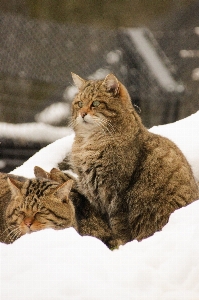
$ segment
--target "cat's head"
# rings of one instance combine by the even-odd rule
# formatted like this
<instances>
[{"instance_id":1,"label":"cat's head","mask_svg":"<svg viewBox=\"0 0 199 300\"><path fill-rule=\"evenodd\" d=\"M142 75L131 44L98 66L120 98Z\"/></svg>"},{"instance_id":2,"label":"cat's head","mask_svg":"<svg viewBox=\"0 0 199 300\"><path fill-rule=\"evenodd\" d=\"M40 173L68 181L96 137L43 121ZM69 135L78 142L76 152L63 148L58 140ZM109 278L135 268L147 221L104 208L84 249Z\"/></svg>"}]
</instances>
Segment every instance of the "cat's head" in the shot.
<instances>
[{"instance_id":1,"label":"cat's head","mask_svg":"<svg viewBox=\"0 0 199 300\"><path fill-rule=\"evenodd\" d=\"M48 228L52 228L58 230L73 226L73 224L75 217L75 213L73 205L69 198L69 194L72 186L73 180L69 180L61 184L52 180L39 178L29 179L24 182L18 181L12 178L8 178L8 182L11 192L11 200L6 211L6 219L8 231L8 237L11 242L23 235L27 233L31 233L37 231Z\"/></svg>"},{"instance_id":2,"label":"cat's head","mask_svg":"<svg viewBox=\"0 0 199 300\"><path fill-rule=\"evenodd\" d=\"M112 74L107 75L104 80L85 80L73 73L72 74L73 80L79 91L75 97L72 104L72 118L73 122L72 124L75 132L79 132L87 130L103 131L105 133L111 133L113 134L116 129L117 131L116 125L124 121L124 117L133 110L133 108L130 97L125 87L120 83L116 77Z\"/></svg>"}]
</instances>

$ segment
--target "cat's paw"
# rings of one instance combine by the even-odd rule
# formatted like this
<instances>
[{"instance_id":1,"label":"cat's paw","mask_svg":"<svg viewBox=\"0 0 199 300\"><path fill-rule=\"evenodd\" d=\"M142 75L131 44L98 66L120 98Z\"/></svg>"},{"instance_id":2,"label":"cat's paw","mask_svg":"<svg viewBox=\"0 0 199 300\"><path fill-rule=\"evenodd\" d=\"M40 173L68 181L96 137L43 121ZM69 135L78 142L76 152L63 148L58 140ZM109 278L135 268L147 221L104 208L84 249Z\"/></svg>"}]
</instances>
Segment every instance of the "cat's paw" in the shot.
<instances>
[{"instance_id":1,"label":"cat's paw","mask_svg":"<svg viewBox=\"0 0 199 300\"><path fill-rule=\"evenodd\" d=\"M120 239L113 239L109 240L109 241L105 243L108 248L113 251L114 250L119 249L119 246L122 245L123 245L122 240Z\"/></svg>"}]
</instances>

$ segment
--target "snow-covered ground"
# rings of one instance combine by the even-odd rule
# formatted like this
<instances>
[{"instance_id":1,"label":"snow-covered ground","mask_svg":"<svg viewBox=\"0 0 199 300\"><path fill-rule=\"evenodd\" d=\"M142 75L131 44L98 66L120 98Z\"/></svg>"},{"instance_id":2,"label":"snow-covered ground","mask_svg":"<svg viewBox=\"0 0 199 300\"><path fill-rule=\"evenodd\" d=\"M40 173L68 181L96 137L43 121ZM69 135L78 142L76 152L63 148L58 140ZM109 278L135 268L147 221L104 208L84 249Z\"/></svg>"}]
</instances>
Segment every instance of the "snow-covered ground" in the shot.
<instances>
[{"instance_id":1,"label":"snow-covered ground","mask_svg":"<svg viewBox=\"0 0 199 300\"><path fill-rule=\"evenodd\" d=\"M157 300L199 300L199 200L192 204L173 213L168 224L162 230L151 237L139 243L135 241L122 246L117 250L111 251L100 241L91 237L80 237L72 228L61 231L47 230L24 236L11 245L0 244L1 257L0 274L0 300L10 299L19 300L58 300L62 299L79 300L102 300L106 299L123 300L142 300L146 299ZM193 169L195 177L199 180L199 111L195 114L175 123L151 128L151 131L172 139L181 149L186 156ZM12 172L29 177L33 177L33 166L38 165L49 171L52 167L56 167L58 162L62 160L66 152L70 151L73 139L73 133L49 145L41 150L21 166Z\"/></svg>"},{"instance_id":2,"label":"snow-covered ground","mask_svg":"<svg viewBox=\"0 0 199 300\"><path fill-rule=\"evenodd\" d=\"M24 141L41 142L45 142L49 143L53 142L58 139L71 133L73 133L72 132L71 128L65 127L57 127L42 123L29 123L13 124L2 122L0 122L0 139L5 138L16 139Z\"/></svg>"}]
</instances>

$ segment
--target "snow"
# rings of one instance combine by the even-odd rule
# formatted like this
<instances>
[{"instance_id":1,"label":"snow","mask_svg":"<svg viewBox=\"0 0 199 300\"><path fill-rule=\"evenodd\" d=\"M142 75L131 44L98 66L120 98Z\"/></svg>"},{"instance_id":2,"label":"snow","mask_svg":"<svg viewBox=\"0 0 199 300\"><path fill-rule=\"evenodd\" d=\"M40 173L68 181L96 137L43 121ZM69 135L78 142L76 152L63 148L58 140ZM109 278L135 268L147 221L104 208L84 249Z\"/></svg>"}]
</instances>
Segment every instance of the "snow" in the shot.
<instances>
[{"instance_id":1,"label":"snow","mask_svg":"<svg viewBox=\"0 0 199 300\"><path fill-rule=\"evenodd\" d=\"M198 36L199 34L199 27L195 27L194 30L194 31Z\"/></svg>"},{"instance_id":2,"label":"snow","mask_svg":"<svg viewBox=\"0 0 199 300\"><path fill-rule=\"evenodd\" d=\"M64 100L68 101L72 101L75 95L75 93L76 95L78 91L77 87L72 85L73 86L68 86L65 90L63 96Z\"/></svg>"},{"instance_id":3,"label":"snow","mask_svg":"<svg viewBox=\"0 0 199 300\"><path fill-rule=\"evenodd\" d=\"M117 250L111 251L100 241L92 237L80 237L73 228L57 231L50 229L24 236L11 245L0 244L1 258L1 275L0 299L31 300L35 299L44 300L69 300L101 300L108 299L143 300L147 299L158 300L199 300L199 217L199 200L192 204L173 213L168 224L162 230L151 237L139 243L135 241L128 243ZM199 141L198 137L199 127L199 111L196 114L172 124L153 127L151 131L171 138L181 149L185 154L193 169L195 176L199 181ZM49 171L52 167L56 167L58 162L62 160L65 154L70 151L74 136L73 134L62 138L42 149L20 167L16 169L12 173L33 177L32 169L36 164Z\"/></svg>"},{"instance_id":4,"label":"snow","mask_svg":"<svg viewBox=\"0 0 199 300\"><path fill-rule=\"evenodd\" d=\"M110 64L115 64L119 62L121 57L121 51L119 50L114 50L116 51L111 51L107 53L106 57L106 61Z\"/></svg>"},{"instance_id":5,"label":"snow","mask_svg":"<svg viewBox=\"0 0 199 300\"><path fill-rule=\"evenodd\" d=\"M60 139L49 145L43 148L30 158L21 166L17 168L13 171L10 173L23 176L30 178L34 177L34 173L33 170L35 165L39 166L47 171L50 171L53 167L57 167L59 162L63 160L67 153L71 152L72 145L74 138L74 133L71 134L61 139Z\"/></svg>"},{"instance_id":6,"label":"snow","mask_svg":"<svg viewBox=\"0 0 199 300\"><path fill-rule=\"evenodd\" d=\"M66 121L66 119L70 117L71 113L71 106L69 103L59 102L58 103L54 103L49 106L35 116L35 120L38 122L44 123L52 125L56 125L60 123L62 121Z\"/></svg>"},{"instance_id":7,"label":"snow","mask_svg":"<svg viewBox=\"0 0 199 300\"><path fill-rule=\"evenodd\" d=\"M101 68L97 70L87 78L90 80L101 80L105 78L110 72L110 70L105 68Z\"/></svg>"},{"instance_id":8,"label":"snow","mask_svg":"<svg viewBox=\"0 0 199 300\"><path fill-rule=\"evenodd\" d=\"M191 205L178 211L171 216L170 222L166 225L161 233L157 233L152 237L139 243L135 241L127 244L112 252L97 239L90 237L80 237L73 228L61 231L45 230L31 235L27 235L18 240L12 245L1 245L1 282L2 286L1 293L1 299L29 300L38 299L101 299L137 299L170 300L183 299L198 300L199 292L199 264L198 260L199 244L198 216L199 202L195 202Z\"/></svg>"},{"instance_id":9,"label":"snow","mask_svg":"<svg viewBox=\"0 0 199 300\"><path fill-rule=\"evenodd\" d=\"M72 131L70 128L62 127L57 127L46 124L40 123L28 123L14 124L2 122L0 122L0 138L4 138L17 139L24 141L41 142L45 142L49 143L53 142L58 139L72 133Z\"/></svg>"},{"instance_id":10,"label":"snow","mask_svg":"<svg viewBox=\"0 0 199 300\"><path fill-rule=\"evenodd\" d=\"M192 72L192 76L191 76L194 81L198 81L199 79L199 68L195 68Z\"/></svg>"}]
</instances>

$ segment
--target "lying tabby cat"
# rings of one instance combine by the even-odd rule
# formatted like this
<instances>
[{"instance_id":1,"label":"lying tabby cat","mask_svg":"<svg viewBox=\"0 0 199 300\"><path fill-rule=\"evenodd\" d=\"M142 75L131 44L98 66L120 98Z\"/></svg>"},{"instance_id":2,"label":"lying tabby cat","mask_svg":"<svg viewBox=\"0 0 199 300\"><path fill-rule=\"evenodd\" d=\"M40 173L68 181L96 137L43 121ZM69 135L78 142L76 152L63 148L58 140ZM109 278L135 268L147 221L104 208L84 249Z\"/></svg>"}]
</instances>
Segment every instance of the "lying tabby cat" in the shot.
<instances>
[{"instance_id":1,"label":"lying tabby cat","mask_svg":"<svg viewBox=\"0 0 199 300\"><path fill-rule=\"evenodd\" d=\"M38 178L34 179L28 179L8 174L0 173L0 241L8 244L13 242L24 234L33 232L48 228L52 228L58 230L73 226L76 227L75 215L75 211L72 203L68 197L72 186L72 179L62 184L56 182L51 180Z\"/></svg>"},{"instance_id":2,"label":"lying tabby cat","mask_svg":"<svg viewBox=\"0 0 199 300\"><path fill-rule=\"evenodd\" d=\"M96 210L84 196L78 193L77 188L74 183L69 196L74 206L75 212L76 226L75 228L78 233L83 236L92 236L97 238L103 242L108 248L113 249L118 248L117 240L114 240L112 234L107 217L106 215L101 213ZM35 176L39 178L44 178L59 182L59 183L63 183L71 179L71 177L57 169L53 168L49 173L37 166L34 169ZM74 182L76 180L73 178Z\"/></svg>"},{"instance_id":3,"label":"lying tabby cat","mask_svg":"<svg viewBox=\"0 0 199 300\"><path fill-rule=\"evenodd\" d=\"M161 230L168 221L172 212L181 207L185 206L199 198L199 191L190 167L185 157L174 143L163 137L149 132L143 125L133 106L129 95L126 89L113 74L109 74L104 80L85 80L77 75L72 74L74 82L79 90L72 103L72 123L75 134L75 138L69 160L73 171L78 175L77 186L79 193L85 196L93 207L100 213L108 216L108 221L114 237L122 244L135 239L139 241L152 235L157 231Z\"/></svg>"}]
</instances>

